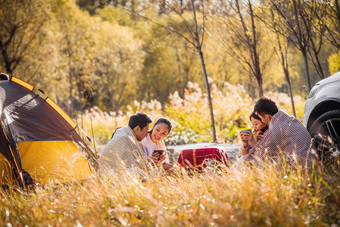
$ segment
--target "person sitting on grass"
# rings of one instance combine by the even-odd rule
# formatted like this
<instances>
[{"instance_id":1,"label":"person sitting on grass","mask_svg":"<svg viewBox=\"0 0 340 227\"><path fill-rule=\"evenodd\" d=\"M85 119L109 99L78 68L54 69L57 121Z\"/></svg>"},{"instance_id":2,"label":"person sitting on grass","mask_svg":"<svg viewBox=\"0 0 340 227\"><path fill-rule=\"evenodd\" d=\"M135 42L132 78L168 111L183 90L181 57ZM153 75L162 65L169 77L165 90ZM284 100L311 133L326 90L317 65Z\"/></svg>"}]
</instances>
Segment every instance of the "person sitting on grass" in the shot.
<instances>
[{"instance_id":1,"label":"person sitting on grass","mask_svg":"<svg viewBox=\"0 0 340 227\"><path fill-rule=\"evenodd\" d=\"M135 170L143 175L142 171L143 172L147 172L149 168L148 163L143 154L139 141L141 141L147 136L149 125L152 121L148 115L144 113L138 113L130 117L129 121L128 126L123 127L116 130L111 139L105 147L101 154L100 159L99 157L100 172L103 173L107 172L109 170L113 170L117 172L124 171L127 169L131 169Z\"/></svg>"},{"instance_id":2,"label":"person sitting on grass","mask_svg":"<svg viewBox=\"0 0 340 227\"><path fill-rule=\"evenodd\" d=\"M254 164L261 165L264 161L277 162L285 160L289 165L293 165L310 166L312 162L312 156L309 151L311 139L310 135L306 129L299 120L283 111L278 109L275 102L268 98L262 96L256 103L254 107L254 111L261 119L264 124L268 125L268 129L262 140L258 142L255 146L250 149L248 154L244 159L245 162L250 162Z\"/></svg>"},{"instance_id":3,"label":"person sitting on grass","mask_svg":"<svg viewBox=\"0 0 340 227\"><path fill-rule=\"evenodd\" d=\"M166 151L166 147L164 141L168 136L172 128L172 124L170 120L166 118L161 117L154 124L152 129L147 135L141 142L142 149L145 156L153 163L157 163L158 166L162 165L163 169L166 170L170 170L174 166L165 161L167 160L165 159L169 160L165 151ZM153 152L156 150L162 150L165 152L160 155L159 153Z\"/></svg>"},{"instance_id":4,"label":"person sitting on grass","mask_svg":"<svg viewBox=\"0 0 340 227\"><path fill-rule=\"evenodd\" d=\"M253 133L249 130L244 130L240 132L240 135L243 146L240 147L240 154L242 155L246 155L248 154L250 149L256 145L259 141L263 139L264 135L268 128L268 126L262 122L260 117L254 112L253 111L249 118L254 128L254 132ZM256 140L253 135L253 134L254 133L256 133Z\"/></svg>"}]
</instances>

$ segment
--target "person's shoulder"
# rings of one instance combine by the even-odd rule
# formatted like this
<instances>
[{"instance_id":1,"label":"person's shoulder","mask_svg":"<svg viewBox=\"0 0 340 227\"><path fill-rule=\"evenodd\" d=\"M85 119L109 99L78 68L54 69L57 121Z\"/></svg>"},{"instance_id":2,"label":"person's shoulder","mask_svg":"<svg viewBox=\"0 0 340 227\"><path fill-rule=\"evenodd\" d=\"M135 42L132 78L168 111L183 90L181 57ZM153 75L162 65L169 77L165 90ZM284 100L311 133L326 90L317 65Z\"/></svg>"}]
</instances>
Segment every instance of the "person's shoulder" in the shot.
<instances>
[{"instance_id":1,"label":"person's shoulder","mask_svg":"<svg viewBox=\"0 0 340 227\"><path fill-rule=\"evenodd\" d=\"M289 115L289 114L282 110L280 110L275 114L273 115L272 122L273 125L279 124L281 128L282 124L281 126L282 123L286 123L290 121L294 121L295 119L297 120L293 115Z\"/></svg>"},{"instance_id":2,"label":"person's shoulder","mask_svg":"<svg viewBox=\"0 0 340 227\"><path fill-rule=\"evenodd\" d=\"M273 115L280 118L284 117L285 118L289 118L293 116L291 115L290 115L286 112L284 110L280 110L275 114Z\"/></svg>"},{"instance_id":3,"label":"person's shoulder","mask_svg":"<svg viewBox=\"0 0 340 227\"><path fill-rule=\"evenodd\" d=\"M120 134L120 135L117 134L113 137L112 137L106 145L104 149L105 151L108 148L110 148L114 146L115 146L115 145L127 140L129 137L128 135L124 135Z\"/></svg>"}]
</instances>

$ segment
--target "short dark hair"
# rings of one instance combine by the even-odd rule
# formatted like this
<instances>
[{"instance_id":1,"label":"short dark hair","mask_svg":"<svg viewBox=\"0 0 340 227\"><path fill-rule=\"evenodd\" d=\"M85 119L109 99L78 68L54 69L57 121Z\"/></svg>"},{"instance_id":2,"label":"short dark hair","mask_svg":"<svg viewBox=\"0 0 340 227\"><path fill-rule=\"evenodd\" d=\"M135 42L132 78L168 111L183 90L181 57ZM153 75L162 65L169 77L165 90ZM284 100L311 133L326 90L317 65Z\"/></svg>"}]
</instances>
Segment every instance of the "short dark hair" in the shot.
<instances>
[{"instance_id":1,"label":"short dark hair","mask_svg":"<svg viewBox=\"0 0 340 227\"><path fill-rule=\"evenodd\" d=\"M274 115L275 114L278 112L278 108L275 102L271 99L263 96L257 101L254 107L254 112L258 114L259 115L263 116L266 114Z\"/></svg>"},{"instance_id":2,"label":"short dark hair","mask_svg":"<svg viewBox=\"0 0 340 227\"><path fill-rule=\"evenodd\" d=\"M150 117L146 114L141 112L135 114L130 117L128 125L131 129L133 129L137 126L140 126L141 130L142 129L147 126L147 124L151 123L152 121Z\"/></svg>"},{"instance_id":3,"label":"short dark hair","mask_svg":"<svg viewBox=\"0 0 340 227\"><path fill-rule=\"evenodd\" d=\"M172 124L170 120L167 118L162 117L160 118L155 122L154 126L160 123L163 123L167 125L169 129L169 133L170 133L172 128ZM150 131L151 134L153 129Z\"/></svg>"}]
</instances>

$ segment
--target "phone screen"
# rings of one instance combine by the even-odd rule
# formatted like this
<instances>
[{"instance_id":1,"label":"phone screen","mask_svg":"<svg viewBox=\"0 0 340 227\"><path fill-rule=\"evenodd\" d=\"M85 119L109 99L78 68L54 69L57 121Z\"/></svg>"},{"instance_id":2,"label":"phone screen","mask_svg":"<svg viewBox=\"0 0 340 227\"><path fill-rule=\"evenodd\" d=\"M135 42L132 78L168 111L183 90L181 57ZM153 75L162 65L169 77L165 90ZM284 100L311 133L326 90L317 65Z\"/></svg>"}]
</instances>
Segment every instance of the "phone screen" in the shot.
<instances>
[{"instance_id":1,"label":"phone screen","mask_svg":"<svg viewBox=\"0 0 340 227\"><path fill-rule=\"evenodd\" d=\"M159 150L161 149L157 150L159 149L155 150L154 149L154 153L159 153L157 154L162 155L164 152L164 150Z\"/></svg>"}]
</instances>

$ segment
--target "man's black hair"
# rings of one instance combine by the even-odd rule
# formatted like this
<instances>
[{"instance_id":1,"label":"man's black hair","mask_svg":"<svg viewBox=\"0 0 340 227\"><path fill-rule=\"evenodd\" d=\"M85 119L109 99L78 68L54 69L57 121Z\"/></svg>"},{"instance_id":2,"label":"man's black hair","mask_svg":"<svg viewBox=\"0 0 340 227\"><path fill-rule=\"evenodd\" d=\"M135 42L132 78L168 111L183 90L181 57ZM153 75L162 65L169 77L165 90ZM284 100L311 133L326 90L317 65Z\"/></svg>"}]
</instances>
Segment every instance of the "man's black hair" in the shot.
<instances>
[{"instance_id":1,"label":"man's black hair","mask_svg":"<svg viewBox=\"0 0 340 227\"><path fill-rule=\"evenodd\" d=\"M133 129L137 126L140 126L141 130L145 127L150 123L152 122L151 118L146 114L141 112L142 113L137 113L131 116L128 124L131 129Z\"/></svg>"},{"instance_id":2,"label":"man's black hair","mask_svg":"<svg viewBox=\"0 0 340 227\"><path fill-rule=\"evenodd\" d=\"M265 97L261 97L256 103L254 107L254 112L258 114L259 115L263 116L266 114L274 115L275 114L278 112L278 108L275 102L269 98Z\"/></svg>"}]
</instances>

